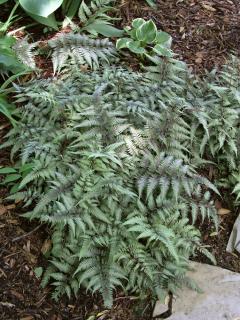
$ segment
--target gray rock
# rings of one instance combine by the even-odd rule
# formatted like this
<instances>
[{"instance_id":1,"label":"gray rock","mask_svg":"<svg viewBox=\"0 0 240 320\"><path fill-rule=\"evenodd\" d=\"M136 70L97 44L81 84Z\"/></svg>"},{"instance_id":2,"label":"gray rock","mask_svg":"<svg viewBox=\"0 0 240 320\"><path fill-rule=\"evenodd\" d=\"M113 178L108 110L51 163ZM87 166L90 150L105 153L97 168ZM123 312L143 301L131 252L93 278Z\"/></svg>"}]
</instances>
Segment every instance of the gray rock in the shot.
<instances>
[{"instance_id":1,"label":"gray rock","mask_svg":"<svg viewBox=\"0 0 240 320\"><path fill-rule=\"evenodd\" d=\"M225 249L229 252L233 252L234 250L238 250L236 251L240 252L240 216L239 216L236 221L234 225L227 245L227 249Z\"/></svg>"},{"instance_id":2,"label":"gray rock","mask_svg":"<svg viewBox=\"0 0 240 320\"><path fill-rule=\"evenodd\" d=\"M158 301L156 304L153 314L153 318L154 317L158 315L162 314L168 311L168 303L162 303Z\"/></svg>"},{"instance_id":3,"label":"gray rock","mask_svg":"<svg viewBox=\"0 0 240 320\"><path fill-rule=\"evenodd\" d=\"M188 274L198 285L203 291L203 293L199 293L189 289L182 289L178 297L174 297L173 304L173 314L167 319L172 320L240 320L240 274L229 271L221 268L199 263L191 263L194 270ZM154 313L154 315L162 313L162 304L157 303Z\"/></svg>"}]
</instances>

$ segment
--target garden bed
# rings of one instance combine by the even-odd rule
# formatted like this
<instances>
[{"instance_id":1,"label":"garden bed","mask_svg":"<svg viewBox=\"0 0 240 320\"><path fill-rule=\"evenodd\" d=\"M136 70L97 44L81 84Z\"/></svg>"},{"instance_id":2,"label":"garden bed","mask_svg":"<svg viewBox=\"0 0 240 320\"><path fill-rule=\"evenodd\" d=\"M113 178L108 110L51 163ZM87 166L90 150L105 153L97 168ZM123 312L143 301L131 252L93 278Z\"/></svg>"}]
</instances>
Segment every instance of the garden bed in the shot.
<instances>
[{"instance_id":1,"label":"garden bed","mask_svg":"<svg viewBox=\"0 0 240 320\"><path fill-rule=\"evenodd\" d=\"M0 319L9 320L17 319L24 320L42 319L59 320L69 319L76 320L85 320L92 315L100 314L98 319L127 320L150 320L151 313L150 302L146 300L145 305L141 304L132 297L123 296L122 291L116 294L113 308L109 311L104 308L102 300L99 296L81 294L77 300L62 299L57 303L50 299L49 288L43 289L39 287L39 282L33 271L35 267L46 265L46 259L42 256L49 244L50 236L48 226L43 224L39 229L37 224L27 221L19 215L22 211L21 205L3 205L1 201L8 195L8 191L4 188L0 189L0 277L1 281L0 298ZM123 27L137 17L153 19L157 26L173 36L173 47L175 52L185 61L189 64L196 73L201 74L207 69L221 66L226 60L231 49L239 53L240 48L239 27L240 17L238 1L227 0L223 1L158 1L158 10L153 10L146 6L144 1L119 1L120 16L122 20L118 23ZM218 266L226 268L233 271L240 272L240 258L236 253L232 254L226 252L226 246L235 220L239 213L233 210L231 203L232 199L221 203L222 207L232 209L232 212L221 217L220 230L218 234L214 234L213 225L206 223L200 226L203 238L203 243L209 246L209 250L215 255ZM4 118L0 118L0 143L8 128L8 124ZM9 165L9 153L1 150L0 165ZM195 260L202 262L210 262L200 255ZM37 32L42 41L41 28ZM45 68L47 76L53 72ZM34 39L38 40L35 32Z\"/></svg>"}]
</instances>

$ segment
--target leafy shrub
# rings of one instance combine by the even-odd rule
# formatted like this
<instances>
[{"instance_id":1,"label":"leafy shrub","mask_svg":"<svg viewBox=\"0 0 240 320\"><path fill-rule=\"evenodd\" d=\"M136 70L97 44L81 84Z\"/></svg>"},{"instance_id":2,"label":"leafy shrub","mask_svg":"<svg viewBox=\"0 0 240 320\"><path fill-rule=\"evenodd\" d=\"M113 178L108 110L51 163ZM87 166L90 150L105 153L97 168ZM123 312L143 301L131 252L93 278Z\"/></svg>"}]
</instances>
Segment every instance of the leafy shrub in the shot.
<instances>
[{"instance_id":1,"label":"leafy shrub","mask_svg":"<svg viewBox=\"0 0 240 320\"><path fill-rule=\"evenodd\" d=\"M74 65L70 65L59 79L33 80L20 88L15 100L20 104L21 123L8 133L6 141L2 147L12 146L12 157L19 155L22 167L29 164L30 171L26 171L16 193L8 199L23 199L26 205L33 205L33 210L24 215L29 218L37 218L53 226L51 261L42 281L43 286L49 282L56 287L54 296L77 294L81 286L93 292L98 291L102 294L106 307L112 306L114 290L119 287L143 296L149 295L161 297L170 290L174 291L184 284L193 285L185 275L188 265L189 257L199 250L211 257L200 241L200 234L194 224L198 216L212 218L217 225L216 214L210 191L218 192L213 184L197 172L197 168L208 162L201 157L208 155L211 138L218 135L208 133L219 128L212 120L216 115L219 92L207 83L194 80L185 67L177 68L177 63L172 61L165 74L156 72L137 73L115 66L91 72L82 72ZM223 144L217 138L215 152L225 152L225 145L230 147L228 138ZM155 78L159 75L159 82L150 80L152 74ZM93 47L100 40L93 40Z\"/></svg>"}]
</instances>

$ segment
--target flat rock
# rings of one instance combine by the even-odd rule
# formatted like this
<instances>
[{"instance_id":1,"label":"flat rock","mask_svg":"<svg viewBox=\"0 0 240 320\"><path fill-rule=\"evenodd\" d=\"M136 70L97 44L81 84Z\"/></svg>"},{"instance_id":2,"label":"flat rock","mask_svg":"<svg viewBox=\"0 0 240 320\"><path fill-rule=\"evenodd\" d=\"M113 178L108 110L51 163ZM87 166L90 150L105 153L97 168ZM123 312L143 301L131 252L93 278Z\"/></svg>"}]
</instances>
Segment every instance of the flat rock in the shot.
<instances>
[{"instance_id":1,"label":"flat rock","mask_svg":"<svg viewBox=\"0 0 240 320\"><path fill-rule=\"evenodd\" d=\"M191 263L194 270L187 274L196 282L203 292L202 294L189 289L185 288L179 292L179 296L173 298L173 309L172 315L167 319L172 320L240 320L240 274L232 272L228 270L204 264L196 263ZM157 303L155 308L154 315L161 314L163 305L161 303Z\"/></svg>"}]
</instances>

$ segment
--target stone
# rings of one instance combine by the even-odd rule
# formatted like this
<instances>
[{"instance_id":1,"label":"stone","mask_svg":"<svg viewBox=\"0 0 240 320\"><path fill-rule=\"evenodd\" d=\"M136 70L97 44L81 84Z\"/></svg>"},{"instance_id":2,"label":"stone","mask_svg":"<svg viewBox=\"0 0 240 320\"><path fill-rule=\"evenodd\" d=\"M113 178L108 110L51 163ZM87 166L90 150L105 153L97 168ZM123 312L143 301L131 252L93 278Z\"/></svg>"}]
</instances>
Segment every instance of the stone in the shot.
<instances>
[{"instance_id":1,"label":"stone","mask_svg":"<svg viewBox=\"0 0 240 320\"><path fill-rule=\"evenodd\" d=\"M194 262L190 265L195 269L187 274L196 282L203 292L204 293L199 293L190 289L185 288L180 291L178 296L173 298L173 306L172 315L167 319L172 320L240 320L240 274L232 272L228 270L213 266ZM163 305L161 303L157 303L154 311L154 315L161 314Z\"/></svg>"},{"instance_id":2,"label":"stone","mask_svg":"<svg viewBox=\"0 0 240 320\"><path fill-rule=\"evenodd\" d=\"M158 315L162 314L168 311L168 304L166 303L162 303L158 301L156 304L153 314L153 318L154 317Z\"/></svg>"},{"instance_id":3,"label":"stone","mask_svg":"<svg viewBox=\"0 0 240 320\"><path fill-rule=\"evenodd\" d=\"M240 254L240 214L236 221L233 227L233 229L230 236L227 247L226 251L227 250L229 252L234 252L232 251L237 250Z\"/></svg>"}]
</instances>

